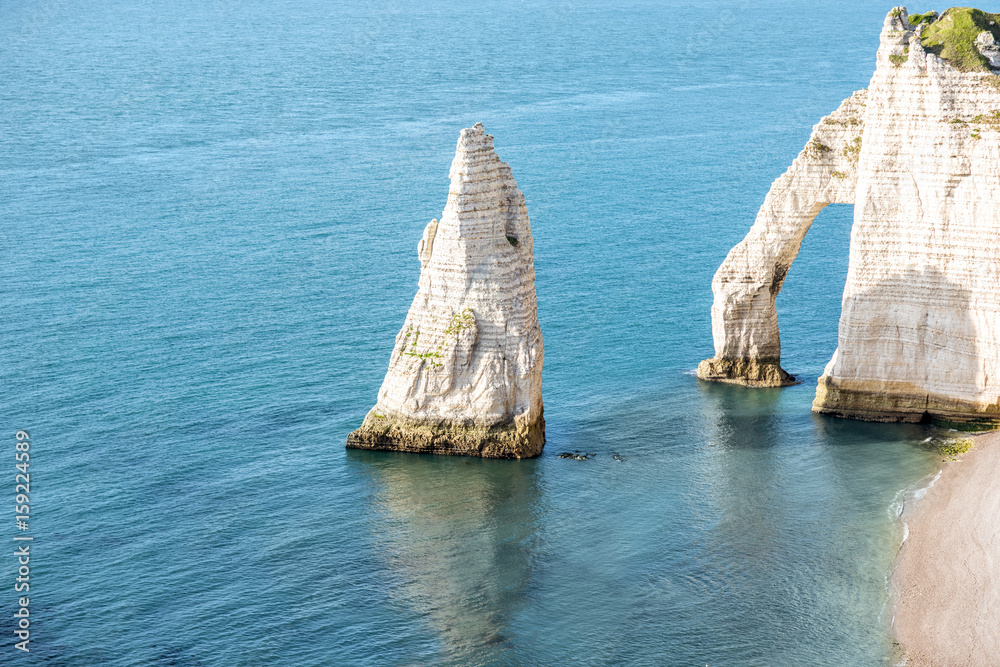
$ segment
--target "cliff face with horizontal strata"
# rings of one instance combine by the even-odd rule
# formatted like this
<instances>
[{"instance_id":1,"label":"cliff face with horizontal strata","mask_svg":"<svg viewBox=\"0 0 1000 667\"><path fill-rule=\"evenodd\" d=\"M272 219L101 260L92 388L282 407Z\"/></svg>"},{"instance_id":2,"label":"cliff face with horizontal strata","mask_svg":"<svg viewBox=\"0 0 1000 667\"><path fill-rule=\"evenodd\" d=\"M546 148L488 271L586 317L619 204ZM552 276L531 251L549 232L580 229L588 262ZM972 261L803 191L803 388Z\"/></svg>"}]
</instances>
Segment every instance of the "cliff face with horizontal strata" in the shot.
<instances>
[{"instance_id":1,"label":"cliff face with horizontal strata","mask_svg":"<svg viewBox=\"0 0 1000 667\"><path fill-rule=\"evenodd\" d=\"M349 435L347 447L507 458L537 457L544 444L542 392L543 341L538 319L534 282L533 243L525 201L508 166L494 153L493 138L480 124L462 131L450 172L451 186L442 218L429 222L417 247L422 268L417 293L397 340L377 402L360 428Z\"/></svg>"},{"instance_id":2,"label":"cliff face with horizontal strata","mask_svg":"<svg viewBox=\"0 0 1000 667\"><path fill-rule=\"evenodd\" d=\"M776 386L792 380L779 366L780 346L774 300L815 215L828 203L854 203L855 209L837 349L819 381L813 410L836 415L883 421L916 421L928 416L948 421L992 423L1000 419L1000 128L1000 78L987 67L967 72L923 48L920 35L930 25L911 26L905 8L896 8L885 19L876 67L869 89L853 95L815 128L809 144L782 177L775 181L747 238L732 250L715 276L712 314L716 356L699 367L699 377L755 385ZM980 34L976 44L988 59L993 42ZM950 20L948 11L936 21Z\"/></svg>"}]
</instances>

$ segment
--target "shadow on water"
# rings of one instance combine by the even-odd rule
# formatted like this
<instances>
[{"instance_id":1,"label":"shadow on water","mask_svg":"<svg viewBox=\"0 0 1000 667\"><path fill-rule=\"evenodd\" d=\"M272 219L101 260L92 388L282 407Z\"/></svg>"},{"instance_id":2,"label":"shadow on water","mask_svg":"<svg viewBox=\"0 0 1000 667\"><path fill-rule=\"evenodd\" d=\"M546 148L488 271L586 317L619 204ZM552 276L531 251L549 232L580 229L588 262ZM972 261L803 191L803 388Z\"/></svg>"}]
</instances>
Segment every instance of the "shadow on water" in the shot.
<instances>
[{"instance_id":1,"label":"shadow on water","mask_svg":"<svg viewBox=\"0 0 1000 667\"><path fill-rule=\"evenodd\" d=\"M469 665L505 652L510 642L506 626L528 596L544 513L539 468L536 461L503 461L456 457L348 450L348 464L372 484L369 507L377 526L372 537L377 556L390 573L395 596L423 618L439 640L441 652L446 659Z\"/></svg>"},{"instance_id":2,"label":"shadow on water","mask_svg":"<svg viewBox=\"0 0 1000 667\"><path fill-rule=\"evenodd\" d=\"M903 443L914 445L933 435L941 433L941 429L928 423L891 423L871 422L814 413L810 417L815 436L820 443L830 448L833 454L840 450L861 446L877 449L881 446Z\"/></svg>"}]
</instances>

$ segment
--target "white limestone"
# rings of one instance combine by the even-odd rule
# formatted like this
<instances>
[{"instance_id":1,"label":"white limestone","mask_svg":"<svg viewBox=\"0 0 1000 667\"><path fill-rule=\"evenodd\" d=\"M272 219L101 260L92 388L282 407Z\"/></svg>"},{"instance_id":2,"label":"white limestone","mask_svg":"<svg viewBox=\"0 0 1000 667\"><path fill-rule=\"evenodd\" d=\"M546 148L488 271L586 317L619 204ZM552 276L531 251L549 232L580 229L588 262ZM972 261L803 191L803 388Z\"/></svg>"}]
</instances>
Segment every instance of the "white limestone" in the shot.
<instances>
[{"instance_id":1,"label":"white limestone","mask_svg":"<svg viewBox=\"0 0 1000 667\"><path fill-rule=\"evenodd\" d=\"M829 202L855 203L849 266L843 301L837 350L819 381L814 411L875 420L916 420L927 417L953 421L990 423L1000 418L1000 143L1000 78L986 71L962 72L923 48L902 7L885 17L876 67L867 95L856 93L815 128L813 137L834 148L826 160L803 151L786 174L774 182L751 232L729 255L714 279L713 332L717 358L703 363L702 377L754 384L754 378L739 377L740 366L777 362L781 351L773 300L814 216ZM825 136L827 122L840 118L854 124ZM853 146L860 135L856 165L843 163ZM737 369L726 378L711 377L711 369L727 367ZM834 169L847 175L836 180Z\"/></svg>"},{"instance_id":2,"label":"white limestone","mask_svg":"<svg viewBox=\"0 0 1000 667\"><path fill-rule=\"evenodd\" d=\"M990 61L990 68L995 69L1000 68L1000 47L991 33L987 31L983 31L977 37L975 41L975 45L978 51Z\"/></svg>"},{"instance_id":3,"label":"white limestone","mask_svg":"<svg viewBox=\"0 0 1000 667\"><path fill-rule=\"evenodd\" d=\"M539 455L544 441L542 394L543 341L538 320L534 282L533 243L525 201L508 166L494 153L493 138L479 125L462 131L450 172L451 186L442 218L428 223L417 249L422 268L418 291L397 340L376 406L369 412L361 429L352 433L347 446L514 458Z\"/></svg>"}]
</instances>

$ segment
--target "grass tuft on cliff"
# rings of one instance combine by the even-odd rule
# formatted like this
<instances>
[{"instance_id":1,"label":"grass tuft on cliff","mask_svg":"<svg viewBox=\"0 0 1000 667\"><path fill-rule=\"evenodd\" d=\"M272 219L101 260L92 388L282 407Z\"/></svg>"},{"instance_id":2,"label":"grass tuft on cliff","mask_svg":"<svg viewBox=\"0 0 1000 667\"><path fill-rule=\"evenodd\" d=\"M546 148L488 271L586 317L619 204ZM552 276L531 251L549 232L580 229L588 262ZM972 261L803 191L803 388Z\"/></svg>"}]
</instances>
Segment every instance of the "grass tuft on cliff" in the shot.
<instances>
[{"instance_id":1,"label":"grass tuft on cliff","mask_svg":"<svg viewBox=\"0 0 1000 667\"><path fill-rule=\"evenodd\" d=\"M935 21L928 24L921 36L921 43L925 50L947 60L960 71L990 71L988 61L978 50L975 45L976 38L983 31L990 31L996 39L1000 40L1000 14L990 14L977 9L963 7L949 8ZM923 21L928 14L909 16L911 23L919 17Z\"/></svg>"},{"instance_id":2,"label":"grass tuft on cliff","mask_svg":"<svg viewBox=\"0 0 1000 667\"><path fill-rule=\"evenodd\" d=\"M908 21L911 26L915 27L921 23L930 23L938 18L938 14L936 11L932 11L922 14L913 14L908 16Z\"/></svg>"}]
</instances>

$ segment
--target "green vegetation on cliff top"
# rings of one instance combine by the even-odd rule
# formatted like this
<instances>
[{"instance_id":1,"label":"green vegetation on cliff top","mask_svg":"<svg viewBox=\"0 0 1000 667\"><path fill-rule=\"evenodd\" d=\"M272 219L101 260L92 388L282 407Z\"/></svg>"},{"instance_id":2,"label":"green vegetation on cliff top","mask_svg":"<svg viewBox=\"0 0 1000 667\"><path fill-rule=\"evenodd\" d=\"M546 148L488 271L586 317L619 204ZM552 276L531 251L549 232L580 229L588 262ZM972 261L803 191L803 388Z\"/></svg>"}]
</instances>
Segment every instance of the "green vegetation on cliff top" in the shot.
<instances>
[{"instance_id":1,"label":"green vegetation on cliff top","mask_svg":"<svg viewBox=\"0 0 1000 667\"><path fill-rule=\"evenodd\" d=\"M938 14L936 11L932 11L922 14L913 14L908 16L908 21L911 26L915 27L921 23L930 23L938 18Z\"/></svg>"},{"instance_id":2,"label":"green vegetation on cliff top","mask_svg":"<svg viewBox=\"0 0 1000 667\"><path fill-rule=\"evenodd\" d=\"M935 20L934 12L918 14L908 17L910 23L914 26L922 22L927 24L921 36L921 43L925 50L951 62L956 68L962 71L989 70L989 62L978 50L975 45L976 38L983 31L990 31L996 40L1000 41L1000 14L990 14L977 9L962 7L956 7L947 10Z\"/></svg>"}]
</instances>

